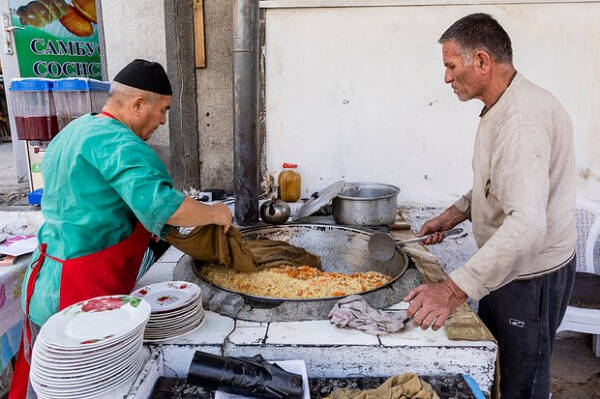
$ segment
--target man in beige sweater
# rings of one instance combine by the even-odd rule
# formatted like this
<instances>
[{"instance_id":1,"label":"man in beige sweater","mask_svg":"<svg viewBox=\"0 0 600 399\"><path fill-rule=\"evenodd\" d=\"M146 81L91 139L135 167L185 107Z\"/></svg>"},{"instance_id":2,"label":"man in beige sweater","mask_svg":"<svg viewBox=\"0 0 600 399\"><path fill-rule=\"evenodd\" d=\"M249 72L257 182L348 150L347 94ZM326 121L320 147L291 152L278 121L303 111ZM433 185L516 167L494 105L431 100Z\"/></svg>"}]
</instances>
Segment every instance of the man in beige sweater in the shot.
<instances>
[{"instance_id":1,"label":"man in beige sweater","mask_svg":"<svg viewBox=\"0 0 600 399\"><path fill-rule=\"evenodd\" d=\"M409 314L421 328L440 328L456 307L469 297L480 301L478 314L499 341L502 396L510 399L527 398L548 398L550 359L556 330L562 319L571 294L575 271L575 249L576 235L573 211L575 195L575 169L572 125L564 108L554 96L529 81L516 71L512 63L511 39L497 21L487 14L471 14L455 22L440 38L445 69L445 82L451 85L459 100L479 99L484 103L476 138L472 167L474 175L472 189L442 214L424 224L418 235L436 233L425 244L434 244L442 241L441 231L449 229L467 219L472 220L473 234L479 249L469 261L450 274L450 278L441 283L421 285L410 292L404 300L410 301Z\"/></svg>"}]
</instances>

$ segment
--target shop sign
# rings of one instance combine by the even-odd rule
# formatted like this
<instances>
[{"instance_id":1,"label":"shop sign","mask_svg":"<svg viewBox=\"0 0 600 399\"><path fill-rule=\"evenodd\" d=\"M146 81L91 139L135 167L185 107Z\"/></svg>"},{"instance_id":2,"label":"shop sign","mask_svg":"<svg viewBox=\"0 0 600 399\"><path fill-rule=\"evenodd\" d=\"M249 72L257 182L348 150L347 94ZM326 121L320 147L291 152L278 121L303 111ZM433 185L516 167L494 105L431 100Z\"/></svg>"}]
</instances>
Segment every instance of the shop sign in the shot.
<instances>
[{"instance_id":1,"label":"shop sign","mask_svg":"<svg viewBox=\"0 0 600 399\"><path fill-rule=\"evenodd\" d=\"M101 64L99 51L96 9L94 0L10 0L12 23L18 29L14 30L17 55L21 77L38 77L55 79L59 78L80 76L101 79Z\"/></svg>"}]
</instances>

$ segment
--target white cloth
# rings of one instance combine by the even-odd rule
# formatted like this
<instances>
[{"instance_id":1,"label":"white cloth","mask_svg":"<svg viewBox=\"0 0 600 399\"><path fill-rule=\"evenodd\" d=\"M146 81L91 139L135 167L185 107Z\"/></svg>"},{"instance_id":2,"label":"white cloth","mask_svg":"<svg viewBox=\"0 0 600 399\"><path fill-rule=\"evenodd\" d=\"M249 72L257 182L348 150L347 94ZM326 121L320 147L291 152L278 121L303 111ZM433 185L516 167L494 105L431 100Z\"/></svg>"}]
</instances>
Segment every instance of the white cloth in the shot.
<instances>
[{"instance_id":1,"label":"white cloth","mask_svg":"<svg viewBox=\"0 0 600 399\"><path fill-rule=\"evenodd\" d=\"M331 323L338 327L344 328L345 327L357 329L373 335L383 335L400 331L404 329L408 319L406 310L399 310L390 312L378 310L373 308L366 302L364 298L358 295L352 295L338 301L334 306L328 316Z\"/></svg>"}]
</instances>

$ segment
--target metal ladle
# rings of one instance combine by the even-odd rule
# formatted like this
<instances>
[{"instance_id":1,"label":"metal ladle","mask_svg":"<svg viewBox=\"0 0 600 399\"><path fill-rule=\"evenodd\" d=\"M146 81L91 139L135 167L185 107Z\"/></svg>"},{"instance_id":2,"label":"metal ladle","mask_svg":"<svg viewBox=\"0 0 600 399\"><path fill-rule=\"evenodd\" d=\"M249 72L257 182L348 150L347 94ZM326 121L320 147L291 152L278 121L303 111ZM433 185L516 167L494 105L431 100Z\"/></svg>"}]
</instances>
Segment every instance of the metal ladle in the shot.
<instances>
[{"instance_id":1,"label":"metal ladle","mask_svg":"<svg viewBox=\"0 0 600 399\"><path fill-rule=\"evenodd\" d=\"M395 249L397 245L402 246L409 244L421 242L426 240L435 234L435 233L412 239L404 240L396 240L388 234L380 232L377 232L372 235L368 243L368 249L371 257L376 260L382 262L386 262L392 259L395 253ZM443 236L446 237L459 234L463 232L463 228L456 228L448 230L442 232Z\"/></svg>"}]
</instances>

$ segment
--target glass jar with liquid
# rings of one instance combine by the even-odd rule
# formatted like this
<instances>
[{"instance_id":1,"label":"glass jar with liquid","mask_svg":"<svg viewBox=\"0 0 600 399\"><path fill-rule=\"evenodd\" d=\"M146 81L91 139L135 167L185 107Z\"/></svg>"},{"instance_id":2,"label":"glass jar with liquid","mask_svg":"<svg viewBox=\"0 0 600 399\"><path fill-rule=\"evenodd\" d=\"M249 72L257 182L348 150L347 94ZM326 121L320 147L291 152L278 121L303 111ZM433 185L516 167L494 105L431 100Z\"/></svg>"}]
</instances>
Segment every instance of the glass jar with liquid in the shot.
<instances>
[{"instance_id":1,"label":"glass jar with liquid","mask_svg":"<svg viewBox=\"0 0 600 399\"><path fill-rule=\"evenodd\" d=\"M278 179L278 183L280 190L280 195L282 201L289 202L295 202L300 199L301 189L301 178L300 174L295 171L298 166L297 164L283 163L284 170L280 173Z\"/></svg>"},{"instance_id":2,"label":"glass jar with liquid","mask_svg":"<svg viewBox=\"0 0 600 399\"><path fill-rule=\"evenodd\" d=\"M52 88L52 81L48 79L36 78L18 78L11 81L10 90L17 133L18 140L45 141L49 141L59 132L58 122L51 90Z\"/></svg>"}]
</instances>

